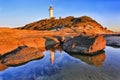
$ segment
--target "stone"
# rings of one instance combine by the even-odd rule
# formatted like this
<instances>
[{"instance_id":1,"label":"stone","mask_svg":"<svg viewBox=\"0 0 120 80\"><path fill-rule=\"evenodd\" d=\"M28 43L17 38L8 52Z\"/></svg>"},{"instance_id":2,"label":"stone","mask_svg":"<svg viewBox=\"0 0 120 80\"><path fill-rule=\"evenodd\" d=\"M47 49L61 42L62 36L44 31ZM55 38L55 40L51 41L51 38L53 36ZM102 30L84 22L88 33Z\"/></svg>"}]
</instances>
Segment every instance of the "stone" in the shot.
<instances>
[{"instance_id":1,"label":"stone","mask_svg":"<svg viewBox=\"0 0 120 80\"><path fill-rule=\"evenodd\" d=\"M56 32L48 31L40 31L24 30L10 29L8 28L4 29L0 28L0 55L2 56L9 52L13 51L14 50L18 47L21 46L25 46L39 48L47 48L49 46L59 43L58 39L54 37L52 37L52 36L56 35L54 34L59 35L59 33L56 34Z\"/></svg>"},{"instance_id":2,"label":"stone","mask_svg":"<svg viewBox=\"0 0 120 80\"><path fill-rule=\"evenodd\" d=\"M1 59L0 61L0 71L2 71L8 68L9 67L1 63Z\"/></svg>"},{"instance_id":3,"label":"stone","mask_svg":"<svg viewBox=\"0 0 120 80\"><path fill-rule=\"evenodd\" d=\"M12 51L3 56L2 61L2 63L8 66L15 66L23 64L28 62L32 60L43 58L44 55L42 50L42 53L40 50L33 47L21 46Z\"/></svg>"},{"instance_id":4,"label":"stone","mask_svg":"<svg viewBox=\"0 0 120 80\"><path fill-rule=\"evenodd\" d=\"M91 36L85 36L85 35L89 33L84 33L80 34L84 36L80 36L82 37L80 38L79 37L80 33L76 33L75 29L63 28L62 30L56 31L43 31L27 30L22 30L6 28L0 28L0 55L2 56L14 50L20 46L25 46L37 48L43 48L48 49L46 50L53 48L50 46L53 46L57 44L61 44L60 45L64 43L63 49L67 50L65 51L73 50L71 51L75 52L90 53L95 52L104 48L102 47L105 46L105 41L104 39L101 35L101 39L99 35L99 37ZM72 47L76 47L74 49L67 49L72 45ZM69 46L67 48L67 45L71 45ZM78 38L76 37L74 36L78 36ZM73 41L74 41L76 42L73 43ZM79 39L80 39L80 41L79 43ZM102 40L103 38L103 41L100 40ZM71 40L72 42L70 42ZM100 45L97 45L98 44ZM93 45L95 46L92 46ZM98 47L95 47L96 46Z\"/></svg>"},{"instance_id":5,"label":"stone","mask_svg":"<svg viewBox=\"0 0 120 80\"><path fill-rule=\"evenodd\" d=\"M105 37L107 42L107 44L105 45L117 48L120 48L120 36L115 35L113 36L109 36Z\"/></svg>"},{"instance_id":6,"label":"stone","mask_svg":"<svg viewBox=\"0 0 120 80\"><path fill-rule=\"evenodd\" d=\"M95 35L89 36L85 35L87 36L83 35L82 35L75 37L64 42L62 46L63 50L65 50L67 52L79 53L88 54L92 54L96 52L100 51L104 49L106 45L106 41L104 37L101 35Z\"/></svg>"}]
</instances>

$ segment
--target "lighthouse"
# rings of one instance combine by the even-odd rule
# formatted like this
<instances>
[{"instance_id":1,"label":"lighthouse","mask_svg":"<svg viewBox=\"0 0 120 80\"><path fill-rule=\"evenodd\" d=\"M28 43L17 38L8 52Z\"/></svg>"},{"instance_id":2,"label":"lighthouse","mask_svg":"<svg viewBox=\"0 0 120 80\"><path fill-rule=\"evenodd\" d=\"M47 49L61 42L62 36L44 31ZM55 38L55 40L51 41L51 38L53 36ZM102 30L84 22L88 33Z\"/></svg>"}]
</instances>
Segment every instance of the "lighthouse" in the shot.
<instances>
[{"instance_id":1,"label":"lighthouse","mask_svg":"<svg viewBox=\"0 0 120 80\"><path fill-rule=\"evenodd\" d=\"M53 10L52 5L50 5L49 12L49 17L52 18L53 16Z\"/></svg>"}]
</instances>

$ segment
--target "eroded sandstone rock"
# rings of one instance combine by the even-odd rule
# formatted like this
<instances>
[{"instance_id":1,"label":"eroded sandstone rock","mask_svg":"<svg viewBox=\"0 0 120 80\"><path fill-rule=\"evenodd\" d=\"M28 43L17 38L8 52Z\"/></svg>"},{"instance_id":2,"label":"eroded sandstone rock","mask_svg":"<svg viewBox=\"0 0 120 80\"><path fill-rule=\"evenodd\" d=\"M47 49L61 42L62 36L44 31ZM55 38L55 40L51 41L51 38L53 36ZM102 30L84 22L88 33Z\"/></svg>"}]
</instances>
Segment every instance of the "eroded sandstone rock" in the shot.
<instances>
[{"instance_id":1,"label":"eroded sandstone rock","mask_svg":"<svg viewBox=\"0 0 120 80\"><path fill-rule=\"evenodd\" d=\"M1 63L1 59L0 61L0 71L4 70L8 68L9 67Z\"/></svg>"},{"instance_id":2,"label":"eroded sandstone rock","mask_svg":"<svg viewBox=\"0 0 120 80\"><path fill-rule=\"evenodd\" d=\"M69 52L78 53L91 54L104 49L106 45L106 41L104 37L102 35L88 36L84 36L80 35L80 36L75 37L66 41L67 42L64 42L63 46L62 46L65 51Z\"/></svg>"},{"instance_id":3,"label":"eroded sandstone rock","mask_svg":"<svg viewBox=\"0 0 120 80\"><path fill-rule=\"evenodd\" d=\"M58 39L54 37L51 36L54 36L55 34L57 35L59 35L59 33L56 34L56 32L53 33L52 31L40 31L42 32L38 31L24 30L10 29L8 28L4 29L0 28L0 55L5 55L5 54L14 50L18 47L21 46L25 46L39 48L45 48L51 45L59 43Z\"/></svg>"},{"instance_id":4,"label":"eroded sandstone rock","mask_svg":"<svg viewBox=\"0 0 120 80\"><path fill-rule=\"evenodd\" d=\"M80 35L79 33L75 32L74 28L73 30L66 28L64 29L66 30L54 31L42 31L26 30L9 29L9 28L7 29L0 29L0 55L2 56L9 52L10 52L16 49L17 47L22 46L26 46L30 47L39 48L39 49L41 48L50 49L52 44L53 45L60 44L60 45L63 44L63 49L67 51L83 53L91 53L104 49L105 47L106 42L104 38L102 37L104 36L85 36L86 33L85 32L83 36L77 36ZM76 36L78 37L75 37Z\"/></svg>"},{"instance_id":5,"label":"eroded sandstone rock","mask_svg":"<svg viewBox=\"0 0 120 80\"><path fill-rule=\"evenodd\" d=\"M5 58L2 58L2 63L6 65L11 66L11 65L14 66L22 64L35 59L42 58L44 56L43 52L40 51L40 50L33 47L30 47L22 46L20 47L19 47L16 49L8 53L3 57Z\"/></svg>"}]
</instances>

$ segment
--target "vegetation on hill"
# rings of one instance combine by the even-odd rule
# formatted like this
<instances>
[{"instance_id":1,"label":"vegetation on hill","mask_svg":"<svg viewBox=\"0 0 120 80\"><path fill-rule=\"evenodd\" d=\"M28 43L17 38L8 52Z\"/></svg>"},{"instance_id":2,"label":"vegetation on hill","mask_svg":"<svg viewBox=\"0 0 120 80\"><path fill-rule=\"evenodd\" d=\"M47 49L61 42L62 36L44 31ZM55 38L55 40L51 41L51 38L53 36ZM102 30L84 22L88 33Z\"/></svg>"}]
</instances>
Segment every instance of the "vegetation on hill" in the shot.
<instances>
[{"instance_id":1,"label":"vegetation on hill","mask_svg":"<svg viewBox=\"0 0 120 80\"><path fill-rule=\"evenodd\" d=\"M75 30L84 31L88 30L93 31L100 31L101 33L101 31L105 33L106 32L112 32L110 30L106 30L108 29L101 26L103 25L101 25L91 18L87 16L84 16L76 18L72 16L69 16L65 18L61 18L61 17L58 19L53 18L49 19L45 19L38 21L28 24L23 27L19 28L20 29L35 30L59 30L65 28L74 28Z\"/></svg>"}]
</instances>

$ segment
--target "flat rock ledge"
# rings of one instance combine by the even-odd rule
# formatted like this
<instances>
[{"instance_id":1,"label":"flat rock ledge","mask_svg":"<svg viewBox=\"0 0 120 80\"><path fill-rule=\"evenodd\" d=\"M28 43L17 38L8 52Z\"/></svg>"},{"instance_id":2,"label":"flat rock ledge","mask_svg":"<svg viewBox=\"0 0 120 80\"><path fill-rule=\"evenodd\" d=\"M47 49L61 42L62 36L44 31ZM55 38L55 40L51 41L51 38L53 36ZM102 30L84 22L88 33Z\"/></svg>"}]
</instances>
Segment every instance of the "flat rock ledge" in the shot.
<instances>
[{"instance_id":1,"label":"flat rock ledge","mask_svg":"<svg viewBox=\"0 0 120 80\"><path fill-rule=\"evenodd\" d=\"M107 42L106 45L109 46L117 48L120 48L120 34L114 34L112 35L104 35L106 39Z\"/></svg>"},{"instance_id":2,"label":"flat rock ledge","mask_svg":"<svg viewBox=\"0 0 120 80\"><path fill-rule=\"evenodd\" d=\"M32 60L39 59L43 58L44 56L44 54L39 50L33 47L19 46L21 47L19 47L14 50L10 52L5 55L4 54L4 58L2 58L2 63L8 66L15 66L23 64L28 62Z\"/></svg>"},{"instance_id":3,"label":"flat rock ledge","mask_svg":"<svg viewBox=\"0 0 120 80\"><path fill-rule=\"evenodd\" d=\"M91 54L95 53L96 52L100 51L104 49L106 45L106 41L104 37L101 35L84 35L73 32L61 31L53 32L55 31L34 31L26 30L8 29L0 29L0 54L1 62L6 65L11 66L19 65L21 64L28 63L26 62L36 59L41 58L45 55L42 53L46 50L48 50L58 47L55 45L60 45L61 48L65 51L69 53L69 52L76 53Z\"/></svg>"},{"instance_id":4,"label":"flat rock ledge","mask_svg":"<svg viewBox=\"0 0 120 80\"><path fill-rule=\"evenodd\" d=\"M64 48L62 49L69 53L69 52L72 53L70 52L75 53L90 54L91 54L95 53L104 49L106 45L106 41L104 37L101 35L87 36L83 35L85 36L81 35L76 37L75 37L64 42L62 47Z\"/></svg>"}]
</instances>

